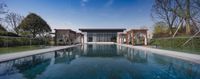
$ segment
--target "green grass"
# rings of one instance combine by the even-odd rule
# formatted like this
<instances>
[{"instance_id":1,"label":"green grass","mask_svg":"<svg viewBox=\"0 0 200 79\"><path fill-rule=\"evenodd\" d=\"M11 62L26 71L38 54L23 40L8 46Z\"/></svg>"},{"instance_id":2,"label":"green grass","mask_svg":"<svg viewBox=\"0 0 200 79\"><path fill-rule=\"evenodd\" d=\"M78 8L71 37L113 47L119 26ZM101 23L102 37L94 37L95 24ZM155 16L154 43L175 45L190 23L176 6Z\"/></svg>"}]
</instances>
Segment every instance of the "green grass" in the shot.
<instances>
[{"instance_id":1,"label":"green grass","mask_svg":"<svg viewBox=\"0 0 200 79\"><path fill-rule=\"evenodd\" d=\"M164 38L152 39L150 44L152 45L156 45L157 46L161 49L165 49L170 50L183 52L195 54L200 54L200 37L195 37L186 44L183 46L183 44L190 38L188 37L178 37L174 38Z\"/></svg>"},{"instance_id":2,"label":"green grass","mask_svg":"<svg viewBox=\"0 0 200 79\"><path fill-rule=\"evenodd\" d=\"M37 46L18 46L14 47L0 47L0 54L12 53L26 51L30 50L41 49L45 47Z\"/></svg>"}]
</instances>

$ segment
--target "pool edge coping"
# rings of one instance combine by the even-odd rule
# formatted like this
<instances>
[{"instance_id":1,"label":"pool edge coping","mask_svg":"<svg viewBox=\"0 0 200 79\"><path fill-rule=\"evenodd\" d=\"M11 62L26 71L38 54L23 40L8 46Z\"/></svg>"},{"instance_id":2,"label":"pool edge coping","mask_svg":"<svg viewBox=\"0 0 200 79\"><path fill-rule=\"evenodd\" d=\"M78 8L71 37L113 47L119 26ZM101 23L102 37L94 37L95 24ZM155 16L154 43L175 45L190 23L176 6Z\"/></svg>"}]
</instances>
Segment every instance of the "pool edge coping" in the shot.
<instances>
[{"instance_id":1,"label":"pool edge coping","mask_svg":"<svg viewBox=\"0 0 200 79\"><path fill-rule=\"evenodd\" d=\"M123 44L115 44L117 45L131 48L136 49L142 50L145 51L150 51L148 52L157 54L171 57L180 59L192 62L199 64L200 64L200 55L187 53L176 51L169 50L159 49L153 48L142 46L135 46Z\"/></svg>"},{"instance_id":2,"label":"pool edge coping","mask_svg":"<svg viewBox=\"0 0 200 79\"><path fill-rule=\"evenodd\" d=\"M4 54L0 55L0 63L3 62L12 60L16 59L30 56L40 54L54 51L58 50L67 49L65 48L70 48L82 45L80 44L76 44L76 45L62 46L57 46L48 48L40 49L33 50L27 51L25 51L13 53Z\"/></svg>"}]
</instances>

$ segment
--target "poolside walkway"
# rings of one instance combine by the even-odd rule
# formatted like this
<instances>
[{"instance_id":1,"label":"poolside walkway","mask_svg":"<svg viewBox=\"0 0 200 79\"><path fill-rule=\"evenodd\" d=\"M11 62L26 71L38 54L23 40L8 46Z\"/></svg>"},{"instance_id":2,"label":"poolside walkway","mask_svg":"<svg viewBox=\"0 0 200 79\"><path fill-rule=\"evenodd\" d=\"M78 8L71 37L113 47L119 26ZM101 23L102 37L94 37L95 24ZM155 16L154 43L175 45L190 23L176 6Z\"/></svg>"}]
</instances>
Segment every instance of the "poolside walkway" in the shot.
<instances>
[{"instance_id":1,"label":"poolside walkway","mask_svg":"<svg viewBox=\"0 0 200 79\"><path fill-rule=\"evenodd\" d=\"M181 52L168 50L159 49L153 48L142 46L135 46L123 44L117 44L119 45L132 48L146 51L151 51L149 52L158 54L172 57L182 59L188 61L194 62L200 64L200 55L188 53Z\"/></svg>"},{"instance_id":2,"label":"poolside walkway","mask_svg":"<svg viewBox=\"0 0 200 79\"><path fill-rule=\"evenodd\" d=\"M24 57L38 54L49 52L63 49L74 47L81 45L82 44L76 44L78 45L64 46L57 46L43 49L34 50L21 52L12 53L0 55L0 62L11 60Z\"/></svg>"}]
</instances>

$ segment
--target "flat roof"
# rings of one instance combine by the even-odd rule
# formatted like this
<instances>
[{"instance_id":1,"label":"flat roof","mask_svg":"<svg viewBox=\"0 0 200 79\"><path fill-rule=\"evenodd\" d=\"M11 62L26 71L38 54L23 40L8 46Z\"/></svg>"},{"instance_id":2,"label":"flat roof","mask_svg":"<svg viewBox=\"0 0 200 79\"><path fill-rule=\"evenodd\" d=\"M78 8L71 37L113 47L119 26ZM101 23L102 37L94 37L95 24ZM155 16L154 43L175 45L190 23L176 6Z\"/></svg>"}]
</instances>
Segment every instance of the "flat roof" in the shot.
<instances>
[{"instance_id":1,"label":"flat roof","mask_svg":"<svg viewBox=\"0 0 200 79\"><path fill-rule=\"evenodd\" d=\"M127 29L123 28L80 28L79 30L83 32L98 32L96 31L101 32L99 31L104 32L106 32L104 31L109 32L122 32Z\"/></svg>"},{"instance_id":2,"label":"flat roof","mask_svg":"<svg viewBox=\"0 0 200 79\"><path fill-rule=\"evenodd\" d=\"M53 29L56 31L68 31L76 33L77 32L70 29Z\"/></svg>"},{"instance_id":3,"label":"flat roof","mask_svg":"<svg viewBox=\"0 0 200 79\"><path fill-rule=\"evenodd\" d=\"M128 31L145 31L149 29L147 29L131 29Z\"/></svg>"},{"instance_id":4,"label":"flat roof","mask_svg":"<svg viewBox=\"0 0 200 79\"><path fill-rule=\"evenodd\" d=\"M119 35L127 34L123 32L118 32Z\"/></svg>"}]
</instances>

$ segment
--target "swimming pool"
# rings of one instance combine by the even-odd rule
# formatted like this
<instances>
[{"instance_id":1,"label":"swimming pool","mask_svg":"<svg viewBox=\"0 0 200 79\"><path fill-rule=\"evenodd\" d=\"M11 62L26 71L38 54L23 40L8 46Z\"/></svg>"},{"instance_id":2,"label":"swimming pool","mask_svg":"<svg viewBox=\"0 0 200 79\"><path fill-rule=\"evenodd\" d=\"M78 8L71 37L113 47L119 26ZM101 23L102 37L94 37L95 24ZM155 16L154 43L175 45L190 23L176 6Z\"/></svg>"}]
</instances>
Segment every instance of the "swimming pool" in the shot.
<instances>
[{"instance_id":1,"label":"swimming pool","mask_svg":"<svg viewBox=\"0 0 200 79\"><path fill-rule=\"evenodd\" d=\"M8 61L0 63L0 79L200 79L200 65L195 63L190 62L174 58L160 55L153 53L141 50L134 49L126 47L116 45L94 44L87 44L87 45L70 48L46 53L22 58Z\"/></svg>"}]
</instances>

